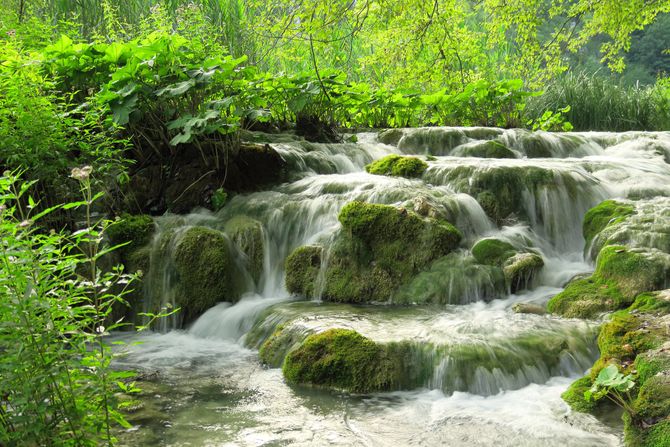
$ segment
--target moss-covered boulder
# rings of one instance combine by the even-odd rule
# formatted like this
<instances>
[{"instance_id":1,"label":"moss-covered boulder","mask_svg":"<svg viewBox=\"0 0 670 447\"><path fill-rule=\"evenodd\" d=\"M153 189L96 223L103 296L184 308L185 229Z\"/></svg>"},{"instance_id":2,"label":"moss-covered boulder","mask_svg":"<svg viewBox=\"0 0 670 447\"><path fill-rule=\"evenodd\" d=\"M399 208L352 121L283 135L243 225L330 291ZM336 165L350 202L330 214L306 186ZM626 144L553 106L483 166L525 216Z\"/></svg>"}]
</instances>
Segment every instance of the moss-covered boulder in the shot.
<instances>
[{"instance_id":1,"label":"moss-covered boulder","mask_svg":"<svg viewBox=\"0 0 670 447\"><path fill-rule=\"evenodd\" d=\"M608 226L617 224L626 219L629 215L634 214L635 210L632 205L623 203L613 200L606 200L588 211L585 215L583 222L583 234L586 241L586 247L590 246L595 236L605 230Z\"/></svg>"},{"instance_id":2,"label":"moss-covered boulder","mask_svg":"<svg viewBox=\"0 0 670 447\"><path fill-rule=\"evenodd\" d=\"M321 258L323 249L318 246L302 246L293 251L287 258L285 263L286 277L286 287L289 293L296 294L302 294L308 297L314 297L315 279L321 266Z\"/></svg>"},{"instance_id":3,"label":"moss-covered boulder","mask_svg":"<svg viewBox=\"0 0 670 447\"><path fill-rule=\"evenodd\" d=\"M411 178L419 177L424 173L428 166L426 162L416 157L406 156L392 154L367 165L365 168L368 173L379 175L384 175Z\"/></svg>"},{"instance_id":4,"label":"moss-covered boulder","mask_svg":"<svg viewBox=\"0 0 670 447\"><path fill-rule=\"evenodd\" d=\"M192 227L185 231L178 241L174 253L174 265L177 276L177 287L175 299L176 305L180 307L182 319L185 323L189 322L217 303L223 301L235 302L239 297L239 292L234 285L237 274L230 243L222 233L215 230L203 227Z\"/></svg>"},{"instance_id":5,"label":"moss-covered boulder","mask_svg":"<svg viewBox=\"0 0 670 447\"><path fill-rule=\"evenodd\" d=\"M255 282L259 281L263 272L264 256L264 232L262 224L258 221L249 217L240 215L233 218L226 222L225 227L225 232L241 252L246 256L245 263L248 271Z\"/></svg>"},{"instance_id":6,"label":"moss-covered boulder","mask_svg":"<svg viewBox=\"0 0 670 447\"><path fill-rule=\"evenodd\" d=\"M124 256L137 249L148 244L155 230L155 226L152 218L147 215L131 215L125 214L115 221L107 228L106 233L112 244L116 245L127 244L119 249L120 253Z\"/></svg>"},{"instance_id":7,"label":"moss-covered boulder","mask_svg":"<svg viewBox=\"0 0 670 447\"><path fill-rule=\"evenodd\" d=\"M341 302L365 302L388 301L396 290L439 258L448 254L457 247L462 237L461 233L447 221L422 217L412 212L386 205L352 202L343 207L339 215L342 231L329 248L328 261L322 276L322 299ZM287 259L287 288L294 293L309 296L313 293L319 270L317 264L317 252L313 249L299 249Z\"/></svg>"},{"instance_id":8,"label":"moss-covered boulder","mask_svg":"<svg viewBox=\"0 0 670 447\"><path fill-rule=\"evenodd\" d=\"M466 157L489 158L502 159L517 158L516 153L498 141L492 140L487 141L480 141L460 146L450 155Z\"/></svg>"},{"instance_id":9,"label":"moss-covered boulder","mask_svg":"<svg viewBox=\"0 0 670 447\"><path fill-rule=\"evenodd\" d=\"M474 257L480 264L489 265L502 266L506 260L515 255L518 251L509 243L500 239L490 238L479 240L472 248L472 253Z\"/></svg>"},{"instance_id":10,"label":"moss-covered boulder","mask_svg":"<svg viewBox=\"0 0 670 447\"><path fill-rule=\"evenodd\" d=\"M342 329L330 329L322 333L311 335L299 346L288 354L282 368L284 376L289 383L322 386L361 393L394 389L401 380L404 372L403 365L387 346L378 344L352 330Z\"/></svg>"}]
</instances>

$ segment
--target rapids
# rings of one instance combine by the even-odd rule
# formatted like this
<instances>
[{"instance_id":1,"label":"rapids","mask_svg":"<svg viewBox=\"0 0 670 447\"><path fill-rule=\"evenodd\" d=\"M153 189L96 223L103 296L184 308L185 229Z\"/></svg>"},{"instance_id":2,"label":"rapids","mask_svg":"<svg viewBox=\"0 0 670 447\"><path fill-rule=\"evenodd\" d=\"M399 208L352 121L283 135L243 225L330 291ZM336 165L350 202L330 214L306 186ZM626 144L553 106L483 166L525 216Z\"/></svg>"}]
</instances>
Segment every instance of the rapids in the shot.
<instances>
[{"instance_id":1,"label":"rapids","mask_svg":"<svg viewBox=\"0 0 670 447\"><path fill-rule=\"evenodd\" d=\"M117 334L112 337L127 343L116 365L140 371L147 394L144 408L130 418L135 427L120 435L124 445L295 445L612 446L621 445L621 424L614 415L609 426L588 415L571 412L560 396L572 380L582 375L599 355L595 341L597 323L512 312L514 303L545 303L576 275L594 269L582 236L581 223L585 212L606 198L641 200L639 206L666 208L659 196L670 196L670 133L574 133L564 134L476 128L432 128L397 131L392 135L357 134L358 143L320 144L264 135L287 163L288 182L267 191L235 196L218 214L199 209L186 216L167 215L158 219L145 299L147 309L174 303L175 283L172 248L185 228L201 225L225 232L226 223L240 214L257 220L263 225L263 272L257 279L240 264L243 297L237 304L221 303L208 311L186 329L179 329L179 319L165 319L160 332L137 335ZM545 265L533 288L513 294L493 288L485 271L434 267L424 279L403 287L401 304L422 302L421 296L438 292L448 304L411 306L376 305L356 306L321 302L318 291L308 302L288 295L284 286L284 260L296 247L317 243L326 247L341 228L336 215L346 203L356 200L414 208L419 199L445 216L465 234L460 250L453 255L459 265L467 263L473 243L484 237L498 237L518 248L531 248L543 256ZM414 360L404 391L358 395L285 385L280 369L261 366L256 349L280 324L297 333L308 334L335 327L350 328L378 342L408 342ZM477 187L500 174L522 179L512 218L494 222L476 201ZM365 165L388 154L415 154L427 159L429 167L420 179L407 179L366 174ZM509 147L516 158L496 159L462 157L468 147L494 138ZM641 238L647 232L619 231L630 239ZM239 261L246 255L235 247Z\"/></svg>"}]
</instances>

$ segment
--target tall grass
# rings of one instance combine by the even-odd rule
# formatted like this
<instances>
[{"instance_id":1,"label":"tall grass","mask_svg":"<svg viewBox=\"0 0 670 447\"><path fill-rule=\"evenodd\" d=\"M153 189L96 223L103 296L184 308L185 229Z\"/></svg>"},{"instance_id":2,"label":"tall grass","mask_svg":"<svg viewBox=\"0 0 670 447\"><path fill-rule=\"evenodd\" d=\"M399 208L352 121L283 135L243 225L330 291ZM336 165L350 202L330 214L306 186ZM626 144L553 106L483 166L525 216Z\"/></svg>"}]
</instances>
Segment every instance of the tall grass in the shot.
<instances>
[{"instance_id":1,"label":"tall grass","mask_svg":"<svg viewBox=\"0 0 670 447\"><path fill-rule=\"evenodd\" d=\"M526 111L529 118L538 118L547 110L558 110L568 105L572 108L564 116L574 126L574 130L585 131L620 131L643 130L653 131L670 130L670 89L660 84L652 86L624 86L617 80L595 74L577 73L569 73L549 83L544 94L531 100Z\"/></svg>"}]
</instances>

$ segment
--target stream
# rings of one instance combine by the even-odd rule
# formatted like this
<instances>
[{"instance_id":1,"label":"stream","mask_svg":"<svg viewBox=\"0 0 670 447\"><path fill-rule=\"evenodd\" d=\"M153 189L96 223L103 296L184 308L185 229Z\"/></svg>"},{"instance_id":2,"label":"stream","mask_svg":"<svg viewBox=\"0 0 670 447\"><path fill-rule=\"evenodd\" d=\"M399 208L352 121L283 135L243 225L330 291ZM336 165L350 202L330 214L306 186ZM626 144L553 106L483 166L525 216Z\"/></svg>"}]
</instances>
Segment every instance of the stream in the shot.
<instances>
[{"instance_id":1,"label":"stream","mask_svg":"<svg viewBox=\"0 0 670 447\"><path fill-rule=\"evenodd\" d=\"M234 196L219 213L199 209L186 216L167 215L158 218L145 304L149 308L174 303L177 278L170 272L170 252L159 246L162 235L201 225L225 232L227 222L243 214L263 224L263 269L257 279L243 268L239 280L245 294L237 304L219 303L182 330L178 316L164 319L156 332L112 335L114 341L124 342L115 366L140 372L143 407L128 418L134 427L119 434L120 445L210 446L356 445L367 446L622 446L622 425L619 413L600 417L572 412L560 396L574 379L581 377L599 356L596 339L599 321L571 320L545 315L515 313L512 309L516 303L546 304L573 276L593 271L593 261L582 235L582 220L587 210L608 198L652 202L670 194L670 133L553 133L477 128L402 129L392 139L372 133L356 134L357 143L313 144L286 135L264 136L286 162L289 181L266 191ZM448 263L433 265L423 280L404 285L392 302L353 306L322 301L318 288L309 301L289 295L284 286L284 260L297 247L313 243L327 247L341 228L337 218L340 208L354 200L399 206L412 210L427 203L463 232L463 241ZM296 333L311 334L331 328L350 328L377 342L409 342L414 361L407 375L415 385L402 391L356 395L337 391L286 385L280 369L261 365L257 348L281 325ZM471 246L483 237L496 237L541 254L545 267L528 288L515 293L497 289L486 270L467 266ZM497 172L525 178L512 217L494 223L477 201L476 186ZM364 165L390 154L416 155L428 162L428 169L418 180L366 174ZM493 139L511 149L514 158L482 158L471 156L473 148ZM550 182L533 180L537 172L550 177ZM152 262L159 251L166 258Z\"/></svg>"}]
</instances>

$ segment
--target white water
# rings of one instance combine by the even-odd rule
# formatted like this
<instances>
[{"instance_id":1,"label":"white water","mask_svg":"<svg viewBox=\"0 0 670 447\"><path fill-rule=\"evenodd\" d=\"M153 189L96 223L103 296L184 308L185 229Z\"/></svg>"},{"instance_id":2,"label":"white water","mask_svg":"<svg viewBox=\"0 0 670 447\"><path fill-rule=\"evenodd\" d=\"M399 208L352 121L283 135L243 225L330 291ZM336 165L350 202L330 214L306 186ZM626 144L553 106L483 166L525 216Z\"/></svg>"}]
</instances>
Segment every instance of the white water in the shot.
<instances>
[{"instance_id":1,"label":"white water","mask_svg":"<svg viewBox=\"0 0 670 447\"><path fill-rule=\"evenodd\" d=\"M378 143L374 134L359 134L359 144L316 144L290 141L273 145L288 163L291 181L267 191L234 197L218 215L203 211L182 217L165 216L159 223L162 229L202 224L223 231L226 221L242 213L263 223L265 243L264 271L259 283L249 282L247 294L237 305L220 304L200 317L188 330L141 336L145 343L131 348L122 365L156 372L175 392L150 399L158 414L143 421L125 439L131 445L145 438L145 445L395 445L612 446L620 444L618 428L611 429L589 416L571 413L559 394L594 361L596 353L567 356L554 368L528 364L514 375L481 368L466 392L460 392L458 383L449 383L454 358L443 357L423 390L358 396L286 387L279 370L260 367L255 351L241 347L244 336L270 306L277 306L263 318L273 324L285 317L285 321L310 333L333 327L350 327L380 342L409 340L433 345L498 347L510 338L545 332L559 338L575 334L586 351L592 324L574 321L561 321L545 316L512 314L511 307L516 302L544 303L575 275L593 268L583 259L582 217L587 210L607 198L633 199L670 194L670 166L664 162L670 152L670 133L627 133L535 134L495 129L432 129L407 130L397 147ZM339 229L337 217L340 208L353 199L412 208L419 197L463 231L465 254L477 239L490 236L506 239L518 248L533 247L546 261L535 290L507 298L443 308L362 309L343 305L310 308L291 303L283 285L283 260L297 246L328 242ZM476 177L495 170L530 167L552 173L554 183L525 189L519 207L524 214L498 228L469 193ZM413 180L370 175L363 171L366 164L389 153L436 154L423 179ZM449 156L461 144L467 144L479 138L497 138L516 152L518 159L495 160ZM153 280L163 284L154 300L170 301L170 278L165 271L151 271ZM543 158L521 158L533 151L529 138L541 139L550 155ZM627 230L625 236L634 240L645 233ZM654 198L660 209L666 204Z\"/></svg>"}]
</instances>

